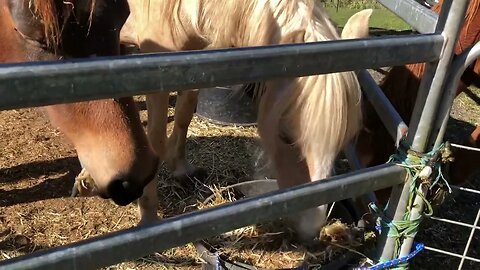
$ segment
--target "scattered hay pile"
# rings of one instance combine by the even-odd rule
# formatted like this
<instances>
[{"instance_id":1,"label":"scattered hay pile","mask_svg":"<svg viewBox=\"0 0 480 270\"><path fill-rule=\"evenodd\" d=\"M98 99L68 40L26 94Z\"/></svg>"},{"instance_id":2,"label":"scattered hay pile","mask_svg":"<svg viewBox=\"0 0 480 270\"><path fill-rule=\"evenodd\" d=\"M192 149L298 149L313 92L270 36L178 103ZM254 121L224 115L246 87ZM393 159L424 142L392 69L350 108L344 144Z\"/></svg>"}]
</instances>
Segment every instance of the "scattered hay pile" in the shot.
<instances>
[{"instance_id":1,"label":"scattered hay pile","mask_svg":"<svg viewBox=\"0 0 480 270\"><path fill-rule=\"evenodd\" d=\"M359 254L363 257L356 249L362 248L366 241L371 242L373 234L367 234L355 227L334 219L330 221L328 225L323 228L318 239L308 248L296 242L293 232L283 224L281 220L268 223L249 226L234 230L203 241L202 244L213 253L219 254L222 259L232 262L248 264L263 269L277 269L294 268L303 265L314 267L328 264L340 255L350 252ZM230 187L222 188L213 186L211 196L196 205L199 209L203 209L235 201L243 197Z\"/></svg>"}]
</instances>

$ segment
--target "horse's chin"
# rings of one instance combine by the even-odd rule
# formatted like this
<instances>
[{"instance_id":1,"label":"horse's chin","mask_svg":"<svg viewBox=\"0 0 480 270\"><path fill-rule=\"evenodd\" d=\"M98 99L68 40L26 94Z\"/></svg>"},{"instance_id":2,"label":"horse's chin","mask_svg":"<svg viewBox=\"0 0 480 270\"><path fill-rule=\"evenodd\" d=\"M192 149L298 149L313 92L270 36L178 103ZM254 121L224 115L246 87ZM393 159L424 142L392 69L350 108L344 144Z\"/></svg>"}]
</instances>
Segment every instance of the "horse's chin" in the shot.
<instances>
[{"instance_id":1,"label":"horse's chin","mask_svg":"<svg viewBox=\"0 0 480 270\"><path fill-rule=\"evenodd\" d=\"M142 196L142 193L136 194L136 196L133 196L126 198L114 196L109 195L108 193L99 192L98 193L96 189L95 191L90 191L89 196L97 196L103 199L107 199L105 200L111 199L113 202L119 206L126 206L136 200Z\"/></svg>"},{"instance_id":2,"label":"horse's chin","mask_svg":"<svg viewBox=\"0 0 480 270\"><path fill-rule=\"evenodd\" d=\"M122 195L116 193L112 193L107 195L103 194L103 196L104 197L100 196L101 197L105 199L110 199L116 204L119 206L125 206L135 201L140 198L143 194L143 189L139 189L137 192L129 194L128 196Z\"/></svg>"},{"instance_id":3,"label":"horse's chin","mask_svg":"<svg viewBox=\"0 0 480 270\"><path fill-rule=\"evenodd\" d=\"M103 199L110 199L110 197L106 194L102 193L98 193L97 196Z\"/></svg>"},{"instance_id":4,"label":"horse's chin","mask_svg":"<svg viewBox=\"0 0 480 270\"><path fill-rule=\"evenodd\" d=\"M136 197L132 197L127 199L123 198L119 198L113 197L110 198L113 202L119 206L126 206L133 202L134 201L141 197L141 193L140 196Z\"/></svg>"}]
</instances>

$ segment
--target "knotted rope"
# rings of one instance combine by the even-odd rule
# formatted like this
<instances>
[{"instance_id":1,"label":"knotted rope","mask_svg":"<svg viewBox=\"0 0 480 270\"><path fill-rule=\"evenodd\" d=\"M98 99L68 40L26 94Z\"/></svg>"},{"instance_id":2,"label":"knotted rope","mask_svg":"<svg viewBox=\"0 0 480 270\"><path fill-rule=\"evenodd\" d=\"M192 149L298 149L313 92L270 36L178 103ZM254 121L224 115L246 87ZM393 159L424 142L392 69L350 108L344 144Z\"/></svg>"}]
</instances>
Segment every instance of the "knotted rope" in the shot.
<instances>
[{"instance_id":1,"label":"knotted rope","mask_svg":"<svg viewBox=\"0 0 480 270\"><path fill-rule=\"evenodd\" d=\"M407 173L407 179L411 179L411 183L409 193L406 212L401 220L393 220L385 215L384 211L373 203L368 207L379 216L379 223L377 227L380 231L384 228L388 229L388 238L395 238L393 260L387 260L380 258L379 264L368 269L382 269L388 267L396 267L390 269L408 269L408 260L412 258L423 248L423 244L417 244L416 250L410 254L402 258L398 258L402 241L406 238L413 238L417 234L420 224L424 217L430 217L433 213L433 206L424 193L424 188L427 193L436 187L443 188L447 188L449 193L451 193L451 189L442 172L443 165L453 161L451 154L449 142L443 144L429 152L424 154L418 153L414 151L402 140L400 146L390 158L387 163L393 163L406 169ZM420 198L424 203L425 206L421 214L416 218L412 218L412 209L415 207L414 202L416 198Z\"/></svg>"}]
</instances>

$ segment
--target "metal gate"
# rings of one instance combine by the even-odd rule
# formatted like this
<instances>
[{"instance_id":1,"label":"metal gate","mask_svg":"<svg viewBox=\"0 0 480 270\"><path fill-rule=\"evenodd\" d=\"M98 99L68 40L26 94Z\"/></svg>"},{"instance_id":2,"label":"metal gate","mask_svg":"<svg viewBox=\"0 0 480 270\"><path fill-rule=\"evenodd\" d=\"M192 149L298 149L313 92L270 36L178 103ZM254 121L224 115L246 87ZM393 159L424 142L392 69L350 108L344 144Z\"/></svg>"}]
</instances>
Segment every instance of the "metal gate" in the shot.
<instances>
[{"instance_id":1,"label":"metal gate","mask_svg":"<svg viewBox=\"0 0 480 270\"><path fill-rule=\"evenodd\" d=\"M365 69L422 62L428 62L427 70L423 79L406 141L411 149L419 153L426 153L441 145L449 113L460 76L468 65L480 55L480 45L476 45L452 62L455 44L469 1L463 0L446 1L442 14L438 16L412 0L379 0L382 4L395 11L422 34L406 36L395 36L357 40L344 40L302 44L292 44L260 47L131 56L89 60L79 60L63 63L49 63L15 64L0 68L0 109L4 110L107 98L145 94L157 91L169 91L221 86L286 77L293 77L356 70L367 97L373 104L393 138L398 139L406 134L408 128ZM363 170L355 158L355 153L348 148L346 152L357 171L304 185L166 219L146 227L129 229L0 262L0 268L15 269L90 269L114 264L178 246L252 224L264 222L289 213L340 200L359 196L376 190L394 186L386 214L396 221L401 220L406 210L412 180L405 182L406 170L392 163L369 168ZM414 236L406 236L401 246L399 258L393 258L395 237L389 235L387 230L383 230L379 245L381 259L385 261L408 257L413 243ZM416 206L412 211L411 220L419 217L423 210L423 201L417 198ZM476 223L470 226L473 232L478 226L478 217Z\"/></svg>"}]
</instances>

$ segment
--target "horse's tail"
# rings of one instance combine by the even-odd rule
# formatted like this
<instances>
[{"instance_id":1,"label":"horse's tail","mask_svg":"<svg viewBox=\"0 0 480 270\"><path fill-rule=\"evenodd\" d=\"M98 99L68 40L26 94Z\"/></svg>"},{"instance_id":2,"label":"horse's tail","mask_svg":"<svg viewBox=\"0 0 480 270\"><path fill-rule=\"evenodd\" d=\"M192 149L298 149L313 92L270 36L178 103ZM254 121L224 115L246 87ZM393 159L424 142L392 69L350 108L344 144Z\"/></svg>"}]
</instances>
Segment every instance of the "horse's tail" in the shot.
<instances>
[{"instance_id":1,"label":"horse's tail","mask_svg":"<svg viewBox=\"0 0 480 270\"><path fill-rule=\"evenodd\" d=\"M290 125L294 125L296 132L295 137L300 148L310 167L310 176L315 180L323 179L330 174L335 157L349 140L353 139L360 129L362 120L361 89L354 71L304 77L297 80L293 93L288 99L292 102L287 112ZM368 23L372 10L364 10L352 16L347 23L342 32L342 39L360 38L368 35ZM318 33L314 33L318 27L326 27L322 24L332 24L324 19L322 23L314 22L310 23L305 32L306 41L318 41ZM316 14L325 18L326 14ZM313 12L323 12L321 9Z\"/></svg>"}]
</instances>

